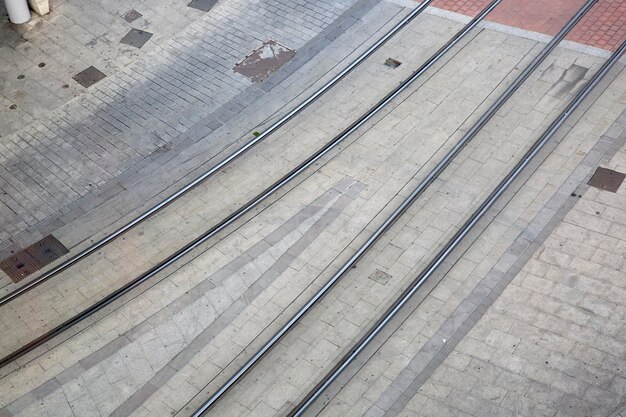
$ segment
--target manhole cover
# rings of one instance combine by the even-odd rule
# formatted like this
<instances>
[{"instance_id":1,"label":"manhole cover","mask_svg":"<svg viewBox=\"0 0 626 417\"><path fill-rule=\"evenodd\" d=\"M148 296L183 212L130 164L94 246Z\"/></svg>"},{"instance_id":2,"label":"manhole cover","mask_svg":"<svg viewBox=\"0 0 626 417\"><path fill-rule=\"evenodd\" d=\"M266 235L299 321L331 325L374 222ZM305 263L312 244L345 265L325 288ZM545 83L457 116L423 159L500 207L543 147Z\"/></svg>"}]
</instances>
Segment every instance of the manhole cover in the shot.
<instances>
[{"instance_id":1,"label":"manhole cover","mask_svg":"<svg viewBox=\"0 0 626 417\"><path fill-rule=\"evenodd\" d=\"M136 20L141 17L142 17L142 14L133 9L131 9L123 15L124 20L125 20L130 23Z\"/></svg>"},{"instance_id":2,"label":"manhole cover","mask_svg":"<svg viewBox=\"0 0 626 417\"><path fill-rule=\"evenodd\" d=\"M96 68L91 66L86 69L72 77L73 79L84 87L87 88L106 77L106 75Z\"/></svg>"},{"instance_id":3,"label":"manhole cover","mask_svg":"<svg viewBox=\"0 0 626 417\"><path fill-rule=\"evenodd\" d=\"M41 265L29 254L23 250L15 254L0 262L0 269L8 275L15 284L41 268Z\"/></svg>"},{"instance_id":4,"label":"manhole cover","mask_svg":"<svg viewBox=\"0 0 626 417\"><path fill-rule=\"evenodd\" d=\"M124 37L120 42L120 43L124 44L138 48L141 48L153 35L152 33L145 31L132 28Z\"/></svg>"},{"instance_id":5,"label":"manhole cover","mask_svg":"<svg viewBox=\"0 0 626 417\"><path fill-rule=\"evenodd\" d=\"M67 248L52 235L49 235L24 250L29 253L29 254L43 266L44 266L50 263L69 252Z\"/></svg>"},{"instance_id":6,"label":"manhole cover","mask_svg":"<svg viewBox=\"0 0 626 417\"><path fill-rule=\"evenodd\" d=\"M624 180L626 176L626 174L605 168L599 167L590 179L588 183L590 185L597 188L615 193L619 188Z\"/></svg>"},{"instance_id":7,"label":"manhole cover","mask_svg":"<svg viewBox=\"0 0 626 417\"><path fill-rule=\"evenodd\" d=\"M270 40L264 43L261 47L255 50L241 62L235 66L234 71L245 76L254 82L260 82L274 72L295 55L295 51L281 44L274 40Z\"/></svg>"},{"instance_id":8,"label":"manhole cover","mask_svg":"<svg viewBox=\"0 0 626 417\"><path fill-rule=\"evenodd\" d=\"M207 12L208 11L216 4L217 4L217 0L192 0L188 5L188 7L194 8L203 11Z\"/></svg>"}]
</instances>

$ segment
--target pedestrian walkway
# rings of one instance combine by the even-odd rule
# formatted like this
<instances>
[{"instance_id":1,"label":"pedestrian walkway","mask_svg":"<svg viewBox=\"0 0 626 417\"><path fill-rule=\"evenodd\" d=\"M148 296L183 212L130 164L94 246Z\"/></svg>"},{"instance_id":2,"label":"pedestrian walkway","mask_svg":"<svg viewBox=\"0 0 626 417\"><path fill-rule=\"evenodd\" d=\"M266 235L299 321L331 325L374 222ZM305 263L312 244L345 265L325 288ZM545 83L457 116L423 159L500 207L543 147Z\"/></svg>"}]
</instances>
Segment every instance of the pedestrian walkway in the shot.
<instances>
[{"instance_id":1,"label":"pedestrian walkway","mask_svg":"<svg viewBox=\"0 0 626 417\"><path fill-rule=\"evenodd\" d=\"M174 148L178 152L198 141L276 86L283 79L305 63L340 33L356 21L352 14L368 10L375 2L350 0L339 2L329 0L279 3L259 0L253 3L237 0L217 3L210 11L133 63L92 86L89 91L52 112L38 112L37 119L17 132L0 137L0 249L5 249L13 243L33 242L32 234L19 234L28 231L46 234L89 210L95 195L104 193L105 198L115 194L114 190L125 187L126 178ZM231 70L235 65L263 43L272 38L296 51L296 64L260 85ZM264 119L290 100L324 73L315 72L304 75L298 87L280 86L288 93L264 114ZM332 69L334 64L329 61L325 70ZM50 62L45 68L55 68ZM14 51L4 45L3 50ZM46 38L36 42L46 43Z\"/></svg>"}]
</instances>

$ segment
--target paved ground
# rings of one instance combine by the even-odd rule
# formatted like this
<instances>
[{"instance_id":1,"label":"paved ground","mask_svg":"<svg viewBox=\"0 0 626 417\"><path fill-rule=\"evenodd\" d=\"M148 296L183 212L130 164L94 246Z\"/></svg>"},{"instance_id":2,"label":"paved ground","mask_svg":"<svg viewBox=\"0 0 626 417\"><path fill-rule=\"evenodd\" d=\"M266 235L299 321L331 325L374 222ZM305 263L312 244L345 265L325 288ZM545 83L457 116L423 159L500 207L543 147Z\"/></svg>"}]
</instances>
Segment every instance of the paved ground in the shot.
<instances>
[{"instance_id":1,"label":"paved ground","mask_svg":"<svg viewBox=\"0 0 626 417\"><path fill-rule=\"evenodd\" d=\"M495 22L536 32L552 35L556 34L561 27L567 20L567 16L573 15L585 2L581 0L568 1L560 0L548 1L550 2L510 1L505 1L488 19ZM580 25L571 32L567 39L576 42L608 50L613 50L618 46L626 35L626 4L619 0L605 0L599 2L589 14L583 18ZM440 8L467 15L474 15L489 3L489 0L436 0L435 5Z\"/></svg>"},{"instance_id":2,"label":"paved ground","mask_svg":"<svg viewBox=\"0 0 626 417\"><path fill-rule=\"evenodd\" d=\"M257 1L254 8L247 2L220 2L193 23L163 42L141 58L91 87L88 92L51 112L39 112L37 120L13 134L3 135L0 145L0 186L2 190L0 240L5 248L13 241L34 241L31 231L47 233L72 220L95 205L96 196L106 199L118 193L116 189L128 187L127 178L167 152L176 153L205 138L207 134L244 109L309 59L354 21L352 13L371 8L371 2L361 0L355 9L348 10L356 0L284 3ZM275 80L259 85L232 71L232 67L268 39L275 39L300 53L299 64L293 65ZM304 75L297 87L280 86L288 90L281 100L272 103L279 108L322 74L315 72ZM277 108L269 108L263 118L270 117ZM15 50L5 45L2 49L15 55ZM333 68L332 61L320 70ZM44 38L36 44L47 44ZM230 16L237 16L236 24ZM24 62L16 57L12 61Z\"/></svg>"},{"instance_id":3,"label":"paved ground","mask_svg":"<svg viewBox=\"0 0 626 417\"><path fill-rule=\"evenodd\" d=\"M251 215L148 284L59 339L0 371L0 416L132 416L187 415L220 384L332 274L544 45L542 36L488 22L470 38L332 155ZM626 172L626 73L620 65L538 161L461 251L447 273L433 278L412 304L315 408L320 415L519 416L618 416L625 399L626 339L624 265L624 185L616 195L583 185L599 164ZM469 214L602 63L604 54L569 43L554 53L424 195L315 309L209 414L223 416L285 415L397 296ZM254 151L116 243L15 302L0 308L1 344L2 356L119 286L225 216L333 136L414 69L461 27L459 16L430 9L323 98ZM313 88L409 11L401 1L359 4L361 18L337 30L315 50L315 58L286 73L257 102L218 126L207 138L165 158L166 170L182 160L189 164L172 173L177 181L263 122L306 88ZM101 221L107 211L111 226L141 204L142 194L131 200L123 193L82 216L58 229L61 238L79 248L86 236L103 232ZM396 70L382 64L387 56L403 62ZM164 188L153 184L144 195L156 196ZM151 185L138 174L130 184Z\"/></svg>"}]
</instances>

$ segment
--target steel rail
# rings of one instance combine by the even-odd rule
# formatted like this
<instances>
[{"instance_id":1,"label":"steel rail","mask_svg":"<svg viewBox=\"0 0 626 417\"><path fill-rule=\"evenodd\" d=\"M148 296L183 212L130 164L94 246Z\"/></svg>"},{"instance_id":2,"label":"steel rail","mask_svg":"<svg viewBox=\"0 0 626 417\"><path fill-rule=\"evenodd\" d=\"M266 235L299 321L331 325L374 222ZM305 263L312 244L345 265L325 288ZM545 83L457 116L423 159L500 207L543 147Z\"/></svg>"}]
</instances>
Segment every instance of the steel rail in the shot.
<instances>
[{"instance_id":1,"label":"steel rail","mask_svg":"<svg viewBox=\"0 0 626 417\"><path fill-rule=\"evenodd\" d=\"M299 320L333 285L337 280L341 278L374 242L379 235L370 238L362 248L347 262L301 310L285 325L234 375L193 414L194 417L201 415L219 400L231 387L283 337ZM363 116L349 128L340 137L344 137L351 133L368 120L394 98L396 97L440 59L445 53L451 49L461 40L501 2L501 0L493 0L488 6L457 33L416 71L393 91L377 104L377 106ZM323 150L324 154L331 149Z\"/></svg>"},{"instance_id":2,"label":"steel rail","mask_svg":"<svg viewBox=\"0 0 626 417\"><path fill-rule=\"evenodd\" d=\"M491 106L486 111L472 127L420 183L414 190L353 255L295 315L284 325L225 383L204 403L196 411L192 416L199 417L209 409L270 350L293 326L322 298L327 294L330 290L356 263L428 187L439 175L468 142L475 137L480 130L496 113L501 107L532 73L593 5L598 0L588 0L585 4L544 48ZM476 26L500 1L493 1L459 33L463 32L469 26Z\"/></svg>"},{"instance_id":3,"label":"steel rail","mask_svg":"<svg viewBox=\"0 0 626 417\"><path fill-rule=\"evenodd\" d=\"M52 329L6 356L0 359L0 368L56 337L66 330L77 324L162 271L203 243L217 234L252 210L268 198L276 191L291 181L341 143L351 134L381 110L398 95L436 63L446 52L462 38L467 31L478 23L475 19L432 56L415 72L347 128L316 152L279 180L201 235L150 269L89 307ZM492 4L497 4L502 0L494 0Z\"/></svg>"},{"instance_id":4,"label":"steel rail","mask_svg":"<svg viewBox=\"0 0 626 417\"><path fill-rule=\"evenodd\" d=\"M395 316L399 311L454 250L463 239L483 217L486 213L552 137L569 117L591 92L626 51L626 40L620 47L604 64L601 68L569 104L565 110L559 115L516 165L498 185L488 197L444 247L376 323L350 350L350 351L299 405L288 414L289 417L300 417L310 406L328 387L356 358Z\"/></svg>"},{"instance_id":5,"label":"steel rail","mask_svg":"<svg viewBox=\"0 0 626 417\"><path fill-rule=\"evenodd\" d=\"M60 273L109 243L121 235L125 233L164 208L210 177L273 133L306 108L329 90L415 18L427 7L432 0L423 0L416 8L380 38L349 65L297 106L265 130L258 136L253 138L241 147L211 168L171 195L121 227L35 279L6 295L0 298L0 306L1 306L20 296Z\"/></svg>"}]
</instances>

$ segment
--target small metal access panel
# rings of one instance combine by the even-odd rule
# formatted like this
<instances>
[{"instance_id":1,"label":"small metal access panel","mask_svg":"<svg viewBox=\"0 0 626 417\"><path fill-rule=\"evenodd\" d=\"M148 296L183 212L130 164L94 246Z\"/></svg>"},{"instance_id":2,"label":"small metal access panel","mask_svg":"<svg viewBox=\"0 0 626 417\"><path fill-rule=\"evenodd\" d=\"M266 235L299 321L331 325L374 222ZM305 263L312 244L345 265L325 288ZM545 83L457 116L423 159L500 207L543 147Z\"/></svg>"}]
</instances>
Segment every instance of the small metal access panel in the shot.
<instances>
[{"instance_id":1,"label":"small metal access panel","mask_svg":"<svg viewBox=\"0 0 626 417\"><path fill-rule=\"evenodd\" d=\"M72 77L73 79L84 87L87 88L106 77L106 75L96 68L91 66L86 69Z\"/></svg>"},{"instance_id":2,"label":"small metal access panel","mask_svg":"<svg viewBox=\"0 0 626 417\"><path fill-rule=\"evenodd\" d=\"M123 15L124 20L125 20L129 23L130 23L136 20L141 17L142 17L142 14L133 9L131 9Z\"/></svg>"},{"instance_id":3,"label":"small metal access panel","mask_svg":"<svg viewBox=\"0 0 626 417\"><path fill-rule=\"evenodd\" d=\"M154 35L149 32L133 28L123 37L120 43L135 47L140 48Z\"/></svg>"},{"instance_id":4,"label":"small metal access panel","mask_svg":"<svg viewBox=\"0 0 626 417\"><path fill-rule=\"evenodd\" d=\"M619 188L626 177L626 174L620 172L605 168L599 167L590 179L588 183L590 185L597 188L615 193Z\"/></svg>"},{"instance_id":5,"label":"small metal access panel","mask_svg":"<svg viewBox=\"0 0 626 417\"><path fill-rule=\"evenodd\" d=\"M52 235L48 235L34 244L24 249L17 251L4 260L0 262L0 269L4 272L16 283L69 252L67 248Z\"/></svg>"},{"instance_id":6,"label":"small metal access panel","mask_svg":"<svg viewBox=\"0 0 626 417\"><path fill-rule=\"evenodd\" d=\"M207 12L216 4L217 4L217 0L192 0L188 5L188 7L194 8L202 11Z\"/></svg>"},{"instance_id":7,"label":"small metal access panel","mask_svg":"<svg viewBox=\"0 0 626 417\"><path fill-rule=\"evenodd\" d=\"M234 71L245 76L254 82L260 82L277 70L294 56L296 52L274 40L269 40L260 47L255 50L243 60L235 66Z\"/></svg>"},{"instance_id":8,"label":"small metal access panel","mask_svg":"<svg viewBox=\"0 0 626 417\"><path fill-rule=\"evenodd\" d=\"M0 269L9 276L14 283L16 283L40 269L43 266L33 258L29 253L24 250L21 250L0 262Z\"/></svg>"}]
</instances>

